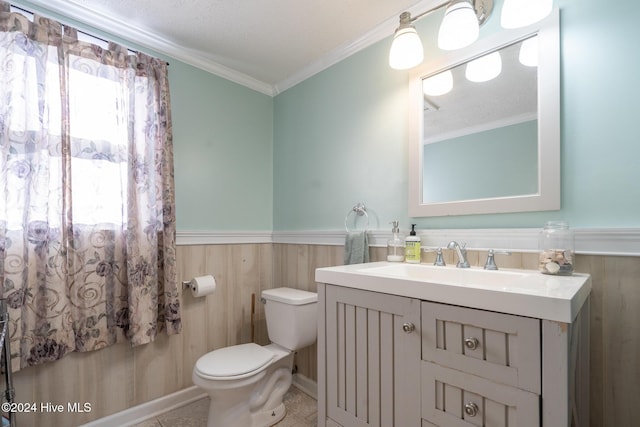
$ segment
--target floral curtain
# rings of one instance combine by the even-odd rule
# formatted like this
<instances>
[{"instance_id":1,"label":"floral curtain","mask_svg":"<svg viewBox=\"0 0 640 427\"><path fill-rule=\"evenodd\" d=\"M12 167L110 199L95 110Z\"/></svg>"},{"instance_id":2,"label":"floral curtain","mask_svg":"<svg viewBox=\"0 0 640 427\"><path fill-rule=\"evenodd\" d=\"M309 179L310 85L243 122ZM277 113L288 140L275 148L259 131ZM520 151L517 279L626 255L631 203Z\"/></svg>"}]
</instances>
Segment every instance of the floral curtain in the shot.
<instances>
[{"instance_id":1,"label":"floral curtain","mask_svg":"<svg viewBox=\"0 0 640 427\"><path fill-rule=\"evenodd\" d=\"M8 3L0 1L0 295L9 306L12 366L17 369L59 359L69 352L97 350L123 340L135 345L151 342L163 329L172 334L182 331L176 274L174 192L171 115L166 62L111 44L106 49L77 39L77 30L36 15L32 20L11 11Z\"/></svg>"}]
</instances>

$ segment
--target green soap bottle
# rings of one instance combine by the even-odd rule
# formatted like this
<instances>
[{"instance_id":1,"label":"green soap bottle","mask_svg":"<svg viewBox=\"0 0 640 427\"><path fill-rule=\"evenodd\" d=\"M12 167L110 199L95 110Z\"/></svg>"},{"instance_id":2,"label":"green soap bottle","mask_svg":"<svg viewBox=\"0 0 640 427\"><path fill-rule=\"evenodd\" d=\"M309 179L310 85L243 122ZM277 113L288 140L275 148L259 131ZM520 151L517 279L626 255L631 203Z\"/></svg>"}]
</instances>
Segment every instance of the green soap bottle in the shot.
<instances>
[{"instance_id":1,"label":"green soap bottle","mask_svg":"<svg viewBox=\"0 0 640 427\"><path fill-rule=\"evenodd\" d=\"M412 228L409 235L405 240L405 261L408 263L420 263L421 259L421 240L416 234L415 228L416 224L412 224Z\"/></svg>"}]
</instances>

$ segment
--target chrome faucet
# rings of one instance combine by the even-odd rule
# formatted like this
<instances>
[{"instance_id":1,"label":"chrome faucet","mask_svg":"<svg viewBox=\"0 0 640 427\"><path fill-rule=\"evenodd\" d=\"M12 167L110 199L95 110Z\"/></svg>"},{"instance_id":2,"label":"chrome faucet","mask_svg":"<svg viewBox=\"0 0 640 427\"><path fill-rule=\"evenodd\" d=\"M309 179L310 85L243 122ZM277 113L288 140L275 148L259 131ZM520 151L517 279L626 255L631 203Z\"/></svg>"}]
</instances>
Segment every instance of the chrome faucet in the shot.
<instances>
[{"instance_id":1,"label":"chrome faucet","mask_svg":"<svg viewBox=\"0 0 640 427\"><path fill-rule=\"evenodd\" d=\"M497 251L493 249L489 249L488 252L486 263L484 267L485 270L498 270L498 268L495 262L494 257L495 254L511 255L511 252L502 250L503 251Z\"/></svg>"},{"instance_id":2,"label":"chrome faucet","mask_svg":"<svg viewBox=\"0 0 640 427\"><path fill-rule=\"evenodd\" d=\"M470 266L466 258L466 250L465 248L466 244L459 245L457 241L450 241L447 247L449 249L455 249L457 253L458 257L458 263L455 265L459 268L469 268Z\"/></svg>"}]
</instances>

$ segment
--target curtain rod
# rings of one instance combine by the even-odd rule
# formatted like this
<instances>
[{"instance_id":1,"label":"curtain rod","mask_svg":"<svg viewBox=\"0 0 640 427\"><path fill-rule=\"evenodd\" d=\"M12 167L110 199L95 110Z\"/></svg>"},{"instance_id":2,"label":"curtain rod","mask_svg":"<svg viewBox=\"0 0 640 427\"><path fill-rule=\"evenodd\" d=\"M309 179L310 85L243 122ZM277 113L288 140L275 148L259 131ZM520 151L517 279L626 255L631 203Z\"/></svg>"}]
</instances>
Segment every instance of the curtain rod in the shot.
<instances>
[{"instance_id":1,"label":"curtain rod","mask_svg":"<svg viewBox=\"0 0 640 427\"><path fill-rule=\"evenodd\" d=\"M105 43L110 43L111 41L82 30L76 28L76 31L85 35L96 39L101 41ZM16 5L12 3L9 5L13 8L30 15L33 17L36 13L32 11ZM145 53L136 49L132 49L126 46L125 46L130 52L139 53ZM165 61L168 67L171 64L167 61ZM65 24L61 22L64 27ZM67 26L72 27L71 25Z\"/></svg>"}]
</instances>

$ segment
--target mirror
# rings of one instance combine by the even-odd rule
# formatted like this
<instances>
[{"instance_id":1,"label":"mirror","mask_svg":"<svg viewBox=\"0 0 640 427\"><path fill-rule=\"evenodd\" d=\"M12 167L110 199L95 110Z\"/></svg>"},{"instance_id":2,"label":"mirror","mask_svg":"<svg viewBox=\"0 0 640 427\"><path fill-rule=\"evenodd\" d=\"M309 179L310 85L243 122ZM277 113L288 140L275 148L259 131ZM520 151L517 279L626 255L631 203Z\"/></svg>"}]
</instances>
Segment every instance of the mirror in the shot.
<instances>
[{"instance_id":1,"label":"mirror","mask_svg":"<svg viewBox=\"0 0 640 427\"><path fill-rule=\"evenodd\" d=\"M412 73L410 85L410 118L409 215L413 217L553 210L560 209L559 41L558 32L558 10L537 25L517 30L503 30L494 36L483 39L466 49L445 54L444 58L425 64ZM533 63L520 58L520 52L537 42L537 55L533 56ZM491 70L490 63L497 64L500 69L491 75L479 75L472 70L486 72ZM448 88L443 89L442 79Z\"/></svg>"}]
</instances>

